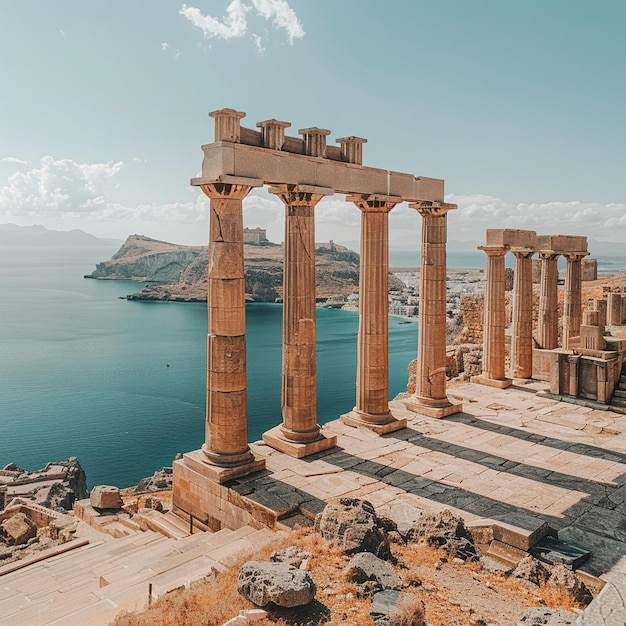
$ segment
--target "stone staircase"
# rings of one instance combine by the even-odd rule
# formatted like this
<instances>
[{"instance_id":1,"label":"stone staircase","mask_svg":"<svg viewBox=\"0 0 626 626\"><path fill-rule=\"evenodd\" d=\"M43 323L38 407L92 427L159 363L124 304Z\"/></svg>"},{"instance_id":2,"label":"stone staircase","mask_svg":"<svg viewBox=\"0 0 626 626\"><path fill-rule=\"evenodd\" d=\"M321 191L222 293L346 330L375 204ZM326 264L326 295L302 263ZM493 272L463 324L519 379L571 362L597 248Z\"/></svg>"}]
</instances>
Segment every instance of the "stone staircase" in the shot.
<instances>
[{"instance_id":1,"label":"stone staircase","mask_svg":"<svg viewBox=\"0 0 626 626\"><path fill-rule=\"evenodd\" d=\"M222 570L246 552L255 550L276 540L278 534L268 529L257 530L248 525L236 530L223 529L215 533L201 532L179 538L169 538L158 532L151 530L115 539L105 535L75 549L49 558L0 576L0 623L4 626L39 626L43 625L72 626L106 625L122 610L138 611L146 608L150 601L171 590Z\"/></svg>"},{"instance_id":2,"label":"stone staircase","mask_svg":"<svg viewBox=\"0 0 626 626\"><path fill-rule=\"evenodd\" d=\"M610 404L613 407L620 413L626 413L626 364L623 365L619 380L614 391Z\"/></svg>"}]
</instances>

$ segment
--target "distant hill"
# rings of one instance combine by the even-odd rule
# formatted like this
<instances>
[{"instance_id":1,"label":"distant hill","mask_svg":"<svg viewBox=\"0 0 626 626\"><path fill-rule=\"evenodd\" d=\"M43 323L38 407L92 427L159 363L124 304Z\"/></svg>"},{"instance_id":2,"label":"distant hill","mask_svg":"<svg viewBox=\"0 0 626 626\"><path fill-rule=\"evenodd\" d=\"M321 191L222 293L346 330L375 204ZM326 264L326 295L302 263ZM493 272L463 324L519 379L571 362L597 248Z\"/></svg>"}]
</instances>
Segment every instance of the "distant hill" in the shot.
<instances>
[{"instance_id":1,"label":"distant hill","mask_svg":"<svg viewBox=\"0 0 626 626\"><path fill-rule=\"evenodd\" d=\"M23 226L12 224L0 224L0 245L5 246L108 246L121 244L121 240L98 238L79 229L64 231L50 230L41 225Z\"/></svg>"}]
</instances>

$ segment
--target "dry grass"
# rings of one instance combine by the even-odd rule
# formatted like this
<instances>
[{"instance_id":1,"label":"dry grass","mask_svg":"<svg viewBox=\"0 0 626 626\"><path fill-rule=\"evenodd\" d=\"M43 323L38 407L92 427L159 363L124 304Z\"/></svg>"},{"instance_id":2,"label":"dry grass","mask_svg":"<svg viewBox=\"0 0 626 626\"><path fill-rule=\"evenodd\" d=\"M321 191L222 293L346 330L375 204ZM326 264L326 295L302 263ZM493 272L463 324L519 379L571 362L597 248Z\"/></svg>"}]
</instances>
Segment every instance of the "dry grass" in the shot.
<instances>
[{"instance_id":1,"label":"dry grass","mask_svg":"<svg viewBox=\"0 0 626 626\"><path fill-rule=\"evenodd\" d=\"M266 548L240 559L225 571L214 577L193 584L190 589L177 590L165 595L144 612L138 614L122 613L113 621L113 626L221 626L241 610L255 607L237 593L238 568L247 560L268 560L272 552L291 545L295 545L313 554L307 566L317 585L316 601L308 606L291 609L273 608L266 619L256 623L260 626L316 626L321 625L364 626L374 624L369 616L370 600L357 598L357 586L348 579L345 568L349 560L337 546L331 545L310 529L298 529ZM440 550L427 546L413 546L393 545L394 556L398 559L396 570L412 597L395 617L395 626L422 626L425 622L432 626L467 626L470 616L477 612L489 621L503 625L516 625L525 607L543 605L571 610L575 605L570 597L547 586L538 591L518 580L482 570L479 563L454 563ZM505 605L508 611L506 615L497 612Z\"/></svg>"}]
</instances>

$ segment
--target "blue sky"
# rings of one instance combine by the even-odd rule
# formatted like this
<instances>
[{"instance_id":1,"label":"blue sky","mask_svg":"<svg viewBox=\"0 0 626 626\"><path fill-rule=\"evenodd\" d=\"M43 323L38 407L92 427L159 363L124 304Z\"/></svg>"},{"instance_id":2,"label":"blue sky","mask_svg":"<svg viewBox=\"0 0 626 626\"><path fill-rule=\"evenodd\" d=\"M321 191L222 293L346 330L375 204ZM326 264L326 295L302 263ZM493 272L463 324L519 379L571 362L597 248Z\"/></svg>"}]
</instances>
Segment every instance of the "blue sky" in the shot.
<instances>
[{"instance_id":1,"label":"blue sky","mask_svg":"<svg viewBox=\"0 0 626 626\"><path fill-rule=\"evenodd\" d=\"M584 234L599 240L626 241L626 2L620 0L387 0L188 0L114 0L98 3L81 0L0 0L0 223L41 224L54 229L80 228L98 236L124 238L133 232L190 245L207 242L206 201L188 182L200 170L201 144L213 141L213 124L207 112L228 106L246 112L245 126L273 117L292 122L290 133L313 125L332 130L330 141L349 134L365 137L364 164L445 179L447 199L460 207L449 216L449 239L483 239L485 228L530 228L542 233ZM317 240L358 240L359 212L338 195L322 202L316 211ZM271 240L282 241L283 207L269 193L254 193L245 203L245 225L266 227ZM420 241L420 221L415 212L402 205L391 211L391 244L408 248Z\"/></svg>"}]
</instances>

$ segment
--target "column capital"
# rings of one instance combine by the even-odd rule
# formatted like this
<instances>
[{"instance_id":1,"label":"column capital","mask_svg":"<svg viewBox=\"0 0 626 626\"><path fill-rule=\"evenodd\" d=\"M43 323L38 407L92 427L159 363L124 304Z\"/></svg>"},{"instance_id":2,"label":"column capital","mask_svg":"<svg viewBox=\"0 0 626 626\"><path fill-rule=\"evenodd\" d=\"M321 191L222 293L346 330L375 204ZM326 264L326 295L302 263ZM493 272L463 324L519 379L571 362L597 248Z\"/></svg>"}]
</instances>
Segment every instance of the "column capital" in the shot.
<instances>
[{"instance_id":1,"label":"column capital","mask_svg":"<svg viewBox=\"0 0 626 626\"><path fill-rule=\"evenodd\" d=\"M586 251L575 251L571 252L563 252L561 255L569 261L581 261L585 257L589 255L590 253Z\"/></svg>"},{"instance_id":2,"label":"column capital","mask_svg":"<svg viewBox=\"0 0 626 626\"><path fill-rule=\"evenodd\" d=\"M249 185L235 184L231 183L215 182L216 183L202 184L200 187L204 194L211 199L227 199L242 200L246 197L253 187Z\"/></svg>"},{"instance_id":3,"label":"column capital","mask_svg":"<svg viewBox=\"0 0 626 626\"><path fill-rule=\"evenodd\" d=\"M299 206L309 206L313 207L325 196L334 194L334 190L330 188L305 185L279 184L281 185L273 185L269 187L269 192L279 197L286 206L298 205Z\"/></svg>"},{"instance_id":4,"label":"column capital","mask_svg":"<svg viewBox=\"0 0 626 626\"><path fill-rule=\"evenodd\" d=\"M390 196L380 195L354 194L346 195L346 201L354 203L362 212L378 212L387 213L397 205L402 202L402 198Z\"/></svg>"},{"instance_id":5,"label":"column capital","mask_svg":"<svg viewBox=\"0 0 626 626\"><path fill-rule=\"evenodd\" d=\"M560 255L561 257L561 253L553 250L539 250L538 252L539 256L541 259L550 260L557 260Z\"/></svg>"},{"instance_id":6,"label":"column capital","mask_svg":"<svg viewBox=\"0 0 626 626\"><path fill-rule=\"evenodd\" d=\"M507 246L478 246L478 249L484 251L488 257L493 257L504 256L511 249Z\"/></svg>"},{"instance_id":7,"label":"column capital","mask_svg":"<svg viewBox=\"0 0 626 626\"><path fill-rule=\"evenodd\" d=\"M409 208L415 209L424 217L438 217L446 215L449 210L453 210L458 208L459 205L437 201L419 201L417 202L409 203Z\"/></svg>"},{"instance_id":8,"label":"column capital","mask_svg":"<svg viewBox=\"0 0 626 626\"><path fill-rule=\"evenodd\" d=\"M520 258L524 259L532 257L535 254L536 250L532 248L510 247L510 251L516 258Z\"/></svg>"}]
</instances>

